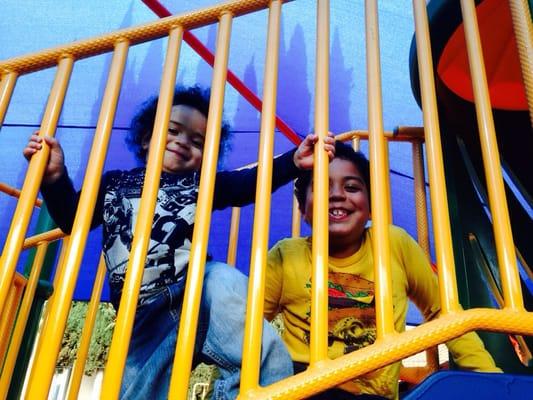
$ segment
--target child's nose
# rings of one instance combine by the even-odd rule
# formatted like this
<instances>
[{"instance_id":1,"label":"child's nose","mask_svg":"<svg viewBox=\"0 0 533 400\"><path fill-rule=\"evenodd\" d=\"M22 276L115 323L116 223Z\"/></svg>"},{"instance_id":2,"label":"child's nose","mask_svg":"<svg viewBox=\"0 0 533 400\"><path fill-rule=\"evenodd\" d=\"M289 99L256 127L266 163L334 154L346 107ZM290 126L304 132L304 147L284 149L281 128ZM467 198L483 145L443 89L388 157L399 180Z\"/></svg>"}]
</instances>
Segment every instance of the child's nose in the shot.
<instances>
[{"instance_id":1,"label":"child's nose","mask_svg":"<svg viewBox=\"0 0 533 400\"><path fill-rule=\"evenodd\" d=\"M345 198L345 194L344 189L341 185L337 185L333 184L335 185L330 185L329 192L329 198L330 200L339 199L343 199Z\"/></svg>"},{"instance_id":2,"label":"child's nose","mask_svg":"<svg viewBox=\"0 0 533 400\"><path fill-rule=\"evenodd\" d=\"M190 144L189 135L185 132L179 132L176 136L175 134L174 141L175 141L181 145L185 146L189 146Z\"/></svg>"}]
</instances>

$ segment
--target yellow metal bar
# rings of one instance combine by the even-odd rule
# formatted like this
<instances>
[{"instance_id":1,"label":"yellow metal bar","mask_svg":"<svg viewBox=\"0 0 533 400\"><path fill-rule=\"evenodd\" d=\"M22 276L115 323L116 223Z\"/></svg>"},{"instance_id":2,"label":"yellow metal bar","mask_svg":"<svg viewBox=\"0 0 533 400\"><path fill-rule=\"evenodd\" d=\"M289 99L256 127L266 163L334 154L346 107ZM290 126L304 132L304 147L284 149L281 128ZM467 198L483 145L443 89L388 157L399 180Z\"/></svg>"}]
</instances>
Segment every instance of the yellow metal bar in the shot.
<instances>
[{"instance_id":1,"label":"yellow metal bar","mask_svg":"<svg viewBox=\"0 0 533 400\"><path fill-rule=\"evenodd\" d=\"M71 373L67 392L66 399L71 400L77 399L86 362L87 357L89 350L93 331L96 319L106 272L105 260L102 253L99 263L94 283L93 288L84 323L76 358Z\"/></svg>"},{"instance_id":2,"label":"yellow metal bar","mask_svg":"<svg viewBox=\"0 0 533 400\"><path fill-rule=\"evenodd\" d=\"M11 331L16 314L20 298L19 293L16 286L12 285L9 291L9 293L5 304L5 308L1 314L0 323L0 360L3 361L4 357L10 338Z\"/></svg>"},{"instance_id":3,"label":"yellow metal bar","mask_svg":"<svg viewBox=\"0 0 533 400\"><path fill-rule=\"evenodd\" d=\"M247 367L241 369L241 379L240 392L245 393L258 387L261 352L265 281L265 269L267 260L271 202L274 137L277 90L279 50L280 23L282 2L278 0L273 0L270 5L264 79L260 137L254 218L246 319L243 346L243 354L242 365Z\"/></svg>"},{"instance_id":4,"label":"yellow metal bar","mask_svg":"<svg viewBox=\"0 0 533 400\"><path fill-rule=\"evenodd\" d=\"M0 378L0 399L5 399L8 393L15 365L27 322L34 296L38 283L42 267L46 254L48 243L42 243L37 247L31 271L24 294L15 326L13 330L12 339L5 360Z\"/></svg>"},{"instance_id":5,"label":"yellow metal bar","mask_svg":"<svg viewBox=\"0 0 533 400\"><path fill-rule=\"evenodd\" d=\"M412 142L413 169L415 198L415 204L417 227L417 236L419 244L426 254L429 260L431 258L430 252L429 231L429 227L427 210L426 191L423 154L423 146L421 140L416 140ZM437 371L439 368L438 348L431 348L426 351L426 361L428 372Z\"/></svg>"},{"instance_id":6,"label":"yellow metal bar","mask_svg":"<svg viewBox=\"0 0 533 400\"><path fill-rule=\"evenodd\" d=\"M384 131L383 134L389 141L398 142L411 142L414 140L424 140L424 127L417 127L401 126L392 131ZM363 139L368 139L369 134L369 130L353 130L340 133L335 136L335 139L339 141L345 141L356 138Z\"/></svg>"},{"instance_id":7,"label":"yellow metal bar","mask_svg":"<svg viewBox=\"0 0 533 400\"><path fill-rule=\"evenodd\" d=\"M2 126L9 103L18 77L18 74L14 72L4 73L1 78L0 83L0 127Z\"/></svg>"},{"instance_id":8,"label":"yellow metal bar","mask_svg":"<svg viewBox=\"0 0 533 400\"><path fill-rule=\"evenodd\" d=\"M422 0L413 0L416 40L421 92L427 156L428 160L428 170L430 185L431 204L435 242L436 258L439 275L439 283L442 315L460 310L455 271L455 267L451 235L442 153L434 80L426 2Z\"/></svg>"},{"instance_id":9,"label":"yellow metal bar","mask_svg":"<svg viewBox=\"0 0 533 400\"><path fill-rule=\"evenodd\" d=\"M3 192L13 197L18 198L20 197L21 191L11 186L4 183L0 182L0 192ZM35 204L36 207L41 207L42 203L42 199L36 199Z\"/></svg>"},{"instance_id":10,"label":"yellow metal bar","mask_svg":"<svg viewBox=\"0 0 533 400\"><path fill-rule=\"evenodd\" d=\"M477 330L488 331L495 331L533 336L533 313L510 310L478 309L471 309L453 314L449 314L421 325L415 328L390 337L366 347L332 360L322 361L320 368L310 368L303 372L253 392L239 398L246 399L303 399L324 390L338 385L356 377L370 372L418 353L428 348L447 342L468 332Z\"/></svg>"},{"instance_id":11,"label":"yellow metal bar","mask_svg":"<svg viewBox=\"0 0 533 400\"><path fill-rule=\"evenodd\" d=\"M512 235L498 149L488 89L474 2L470 0L461 0L461 6L463 17L470 71L471 71L475 102L486 181L496 246L498 262L500 270L503 293L506 307L514 309L523 309L523 303L520 279L516 262L516 255Z\"/></svg>"},{"instance_id":12,"label":"yellow metal bar","mask_svg":"<svg viewBox=\"0 0 533 400\"><path fill-rule=\"evenodd\" d=\"M158 102L148 158L137 220L134 235L118 312L102 386L102 397L108 399L114 399L118 398L133 325L150 237L160 179L175 86L175 80L183 33L183 27L177 26L170 31Z\"/></svg>"},{"instance_id":13,"label":"yellow metal bar","mask_svg":"<svg viewBox=\"0 0 533 400\"><path fill-rule=\"evenodd\" d=\"M517 46L525 88L531 125L533 126L533 20L530 7L527 0L509 0L510 7Z\"/></svg>"},{"instance_id":14,"label":"yellow metal bar","mask_svg":"<svg viewBox=\"0 0 533 400\"><path fill-rule=\"evenodd\" d=\"M6 239L3 252L0 258L0 310L3 309L19 256L40 185L49 155L49 147L45 144L42 149L30 161L18 203L12 219L11 225ZM57 122L64 99L74 60L70 58L62 58L59 63L54 81L44 114L40 131L41 136L54 136Z\"/></svg>"},{"instance_id":15,"label":"yellow metal bar","mask_svg":"<svg viewBox=\"0 0 533 400\"><path fill-rule=\"evenodd\" d=\"M383 339L387 335L395 332L394 325L392 297L392 286L390 266L390 244L389 240L390 206L389 172L386 151L386 144L383 129L380 61L379 48L379 30L377 4L376 0L365 0L365 6L368 100L369 142L372 224L375 235L373 242L373 253L374 259L376 291L375 295L377 340Z\"/></svg>"},{"instance_id":16,"label":"yellow metal bar","mask_svg":"<svg viewBox=\"0 0 533 400\"><path fill-rule=\"evenodd\" d=\"M40 349L47 349L36 354L28 385L27 398L37 399L46 398L52 381L54 370L69 312L81 261L92 218L100 183L101 176L111 132L129 46L128 42L120 42L116 45L98 120L77 210L68 244L65 250L64 263L60 270L53 296L49 302L48 314L39 339Z\"/></svg>"},{"instance_id":17,"label":"yellow metal bar","mask_svg":"<svg viewBox=\"0 0 533 400\"><path fill-rule=\"evenodd\" d=\"M51 230L46 232L45 232L26 238L23 243L22 250L25 250L36 246L42 242L52 242L63 238L67 235L59 228L55 228Z\"/></svg>"},{"instance_id":18,"label":"yellow metal bar","mask_svg":"<svg viewBox=\"0 0 533 400\"><path fill-rule=\"evenodd\" d=\"M204 147L197 208L184 299L170 384L169 399L185 399L187 395L188 384L192 362L193 351L197 329L197 322L200 303L210 227L214 187L220 139L220 129L222 121L222 112L224 100L224 94L227 71L232 20L232 13L224 12L220 17L217 39L215 59L206 132L206 141Z\"/></svg>"},{"instance_id":19,"label":"yellow metal bar","mask_svg":"<svg viewBox=\"0 0 533 400\"><path fill-rule=\"evenodd\" d=\"M301 213L300 213L298 201L297 202L296 196L293 195L292 215L291 232L291 237L300 237L301 231Z\"/></svg>"},{"instance_id":20,"label":"yellow metal bar","mask_svg":"<svg viewBox=\"0 0 533 400\"><path fill-rule=\"evenodd\" d=\"M315 146L315 160L313 174L313 200L314 208L312 224L313 229L312 242L312 285L311 308L310 367L318 367L317 363L328 358L327 350L328 328L328 287L329 221L328 211L329 183L329 159L323 148L323 141L329 130L329 11L330 5L328 0L317 0L316 72L315 83L315 132L319 138Z\"/></svg>"},{"instance_id":21,"label":"yellow metal bar","mask_svg":"<svg viewBox=\"0 0 533 400\"><path fill-rule=\"evenodd\" d=\"M235 266L239 233L240 209L239 207L233 207L232 210L230 228L228 249L227 258L227 264L230 265Z\"/></svg>"},{"instance_id":22,"label":"yellow metal bar","mask_svg":"<svg viewBox=\"0 0 533 400\"><path fill-rule=\"evenodd\" d=\"M352 138L352 146L355 151L360 151L360 138L356 136Z\"/></svg>"},{"instance_id":23,"label":"yellow metal bar","mask_svg":"<svg viewBox=\"0 0 533 400\"><path fill-rule=\"evenodd\" d=\"M0 74L15 72L21 75L55 66L58 59L67 55L77 60L113 51L116 41L126 40L132 45L164 37L176 26L180 26L188 30L216 22L221 13L226 11L238 16L260 10L268 6L269 0L235 0L221 3L195 11L191 11L178 15L160 19L153 22L136 27L123 29L107 34L89 39L80 40L69 44L14 58L0 62Z\"/></svg>"}]
</instances>

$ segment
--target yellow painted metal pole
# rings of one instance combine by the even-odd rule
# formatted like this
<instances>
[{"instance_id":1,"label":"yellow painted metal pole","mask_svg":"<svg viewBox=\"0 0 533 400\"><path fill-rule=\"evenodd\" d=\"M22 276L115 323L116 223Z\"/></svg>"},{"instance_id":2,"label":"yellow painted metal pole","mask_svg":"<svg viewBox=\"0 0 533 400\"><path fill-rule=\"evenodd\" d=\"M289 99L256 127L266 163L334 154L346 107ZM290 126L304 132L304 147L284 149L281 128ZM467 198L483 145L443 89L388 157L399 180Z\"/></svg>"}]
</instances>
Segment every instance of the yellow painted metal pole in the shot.
<instances>
[{"instance_id":1,"label":"yellow painted metal pole","mask_svg":"<svg viewBox=\"0 0 533 400\"><path fill-rule=\"evenodd\" d=\"M134 234L114 332L111 343L103 380L101 397L105 399L114 399L118 398L136 311L140 288L147 254L160 180L162 166L168 132L168 126L171 113L179 57L183 33L183 27L177 26L170 31L158 102L148 158L137 220L134 230Z\"/></svg>"},{"instance_id":2,"label":"yellow painted metal pole","mask_svg":"<svg viewBox=\"0 0 533 400\"><path fill-rule=\"evenodd\" d=\"M522 75L524 82L530 118L531 126L533 126L533 19L530 7L527 0L509 0L509 2L518 51L520 60Z\"/></svg>"},{"instance_id":3,"label":"yellow painted metal pole","mask_svg":"<svg viewBox=\"0 0 533 400\"><path fill-rule=\"evenodd\" d=\"M329 221L328 207L329 193L329 159L323 148L323 141L329 130L329 24L329 0L317 0L317 32L315 92L315 133L319 138L315 146L315 160L313 174L313 201L314 207L312 223L312 282L311 315L310 359L310 367L319 362L328 358L328 283Z\"/></svg>"},{"instance_id":4,"label":"yellow painted metal pole","mask_svg":"<svg viewBox=\"0 0 533 400\"><path fill-rule=\"evenodd\" d=\"M23 243L22 250L25 250L36 246L41 242L52 242L63 238L67 235L59 228L55 228L51 230L46 232L45 232L26 238Z\"/></svg>"},{"instance_id":5,"label":"yellow painted metal pole","mask_svg":"<svg viewBox=\"0 0 533 400\"><path fill-rule=\"evenodd\" d=\"M14 213L9 231L5 241L4 249L0 259L0 310L3 310L4 306L11 283L32 212L49 155L49 147L44 143L43 149L31 158L22 188L21 195ZM70 58L63 58L59 62L55 78L44 114L40 131L41 136L54 136L57 122L64 99L74 60Z\"/></svg>"},{"instance_id":6,"label":"yellow painted metal pole","mask_svg":"<svg viewBox=\"0 0 533 400\"><path fill-rule=\"evenodd\" d=\"M220 139L220 131L226 79L232 19L232 13L224 12L220 17L210 101L206 132L206 141L204 147L197 208L185 292L170 385L169 399L185 399L187 395L188 384L192 362L193 351L197 329L197 322L201 296L211 217L215 179Z\"/></svg>"},{"instance_id":7,"label":"yellow painted metal pole","mask_svg":"<svg viewBox=\"0 0 533 400\"><path fill-rule=\"evenodd\" d=\"M415 205L417 225L417 234L418 242L426 254L429 261L431 258L430 251L429 232L429 228L427 208L423 153L423 145L421 140L413 140L412 145L413 168L415 199ZM427 368L431 371L436 371L439 367L438 348L431 348L426 351L426 360Z\"/></svg>"},{"instance_id":8,"label":"yellow painted metal pole","mask_svg":"<svg viewBox=\"0 0 533 400\"><path fill-rule=\"evenodd\" d=\"M3 362L4 357L10 338L11 331L16 314L18 306L18 301L21 299L17 296L18 292L16 286L13 284L10 289L7 300L5 304L5 308L1 314L0 323L0 362Z\"/></svg>"},{"instance_id":9,"label":"yellow painted metal pole","mask_svg":"<svg viewBox=\"0 0 533 400\"><path fill-rule=\"evenodd\" d=\"M356 136L352 138L352 146L355 151L360 151L360 141L361 141L360 137Z\"/></svg>"},{"instance_id":10,"label":"yellow painted metal pole","mask_svg":"<svg viewBox=\"0 0 533 400\"><path fill-rule=\"evenodd\" d=\"M486 76L474 2L470 0L461 0L461 8L463 16L469 63L472 79L478 126L489 201L493 224L493 228L500 271L504 298L506 307L517 310L523 310L523 303L520 279L516 262L516 256L510 223L499 154L487 83Z\"/></svg>"},{"instance_id":11,"label":"yellow painted metal pole","mask_svg":"<svg viewBox=\"0 0 533 400\"><path fill-rule=\"evenodd\" d=\"M443 162L434 80L426 2L422 0L413 0L416 33L416 40L420 83L425 134L426 149L428 160L428 170L430 185L431 205L437 265L439 273L439 283L442 314L459 311L460 309L458 295L448 207Z\"/></svg>"},{"instance_id":12,"label":"yellow painted metal pole","mask_svg":"<svg viewBox=\"0 0 533 400\"><path fill-rule=\"evenodd\" d=\"M66 396L66 399L71 400L77 399L86 362L87 357L89 350L93 331L96 319L106 272L105 260L102 253L98 266L92 292L85 319L76 358L72 370Z\"/></svg>"},{"instance_id":13,"label":"yellow painted metal pole","mask_svg":"<svg viewBox=\"0 0 533 400\"><path fill-rule=\"evenodd\" d=\"M0 127L2 126L9 103L17 80L18 74L14 72L10 72L5 74L1 77L0 84Z\"/></svg>"},{"instance_id":14,"label":"yellow painted metal pole","mask_svg":"<svg viewBox=\"0 0 533 400\"><path fill-rule=\"evenodd\" d=\"M100 183L101 176L111 132L129 45L127 42L118 42L114 54L97 124L77 210L68 244L65 250L63 266L60 266L60 275L56 278L57 285L54 289L54 296L49 300L46 321L42 329L38 345L41 351L36 354L28 385L27 394L28 398L37 399L43 399L47 397L51 383L73 295L87 237L89 231Z\"/></svg>"},{"instance_id":15,"label":"yellow painted metal pole","mask_svg":"<svg viewBox=\"0 0 533 400\"><path fill-rule=\"evenodd\" d=\"M228 249L227 260L227 264L230 265L235 266L236 262L236 257L238 244L240 216L240 207L233 207L232 210L230 228Z\"/></svg>"},{"instance_id":16,"label":"yellow painted metal pole","mask_svg":"<svg viewBox=\"0 0 533 400\"><path fill-rule=\"evenodd\" d=\"M48 243L42 243L37 248L29 278L26 287L15 326L13 330L12 339L5 360L0 378L0 399L5 399L8 393L16 361L26 326L32 303L34 299L35 291L37 287L42 267L48 246Z\"/></svg>"},{"instance_id":17,"label":"yellow painted metal pole","mask_svg":"<svg viewBox=\"0 0 533 400\"><path fill-rule=\"evenodd\" d=\"M392 285L390 265L390 244L389 240L390 206L389 172L386 151L385 137L383 133L382 101L379 44L379 30L377 4L377 0L366 0L365 4L367 71L368 99L369 145L371 193L372 227L374 236L373 245L376 291L375 295L377 340L382 339L387 335L394 332L394 325L392 295Z\"/></svg>"},{"instance_id":18,"label":"yellow painted metal pole","mask_svg":"<svg viewBox=\"0 0 533 400\"><path fill-rule=\"evenodd\" d=\"M245 393L258 387L260 367L264 302L265 278L265 271L267 259L270 219L274 140L278 71L281 7L283 3L279 0L273 0L270 5L263 91L263 104L262 108L256 193L249 280L242 364L240 392Z\"/></svg>"},{"instance_id":19,"label":"yellow painted metal pole","mask_svg":"<svg viewBox=\"0 0 533 400\"><path fill-rule=\"evenodd\" d=\"M0 192L6 193L7 194L18 199L20 196L21 191L11 186L4 183L0 182ZM42 201L41 199L36 199L35 204L36 207L41 207Z\"/></svg>"},{"instance_id":20,"label":"yellow painted metal pole","mask_svg":"<svg viewBox=\"0 0 533 400\"><path fill-rule=\"evenodd\" d=\"M300 237L301 231L301 213L300 213L298 201L297 202L296 196L293 195L292 215L291 232L291 237L296 238L296 237Z\"/></svg>"}]
</instances>

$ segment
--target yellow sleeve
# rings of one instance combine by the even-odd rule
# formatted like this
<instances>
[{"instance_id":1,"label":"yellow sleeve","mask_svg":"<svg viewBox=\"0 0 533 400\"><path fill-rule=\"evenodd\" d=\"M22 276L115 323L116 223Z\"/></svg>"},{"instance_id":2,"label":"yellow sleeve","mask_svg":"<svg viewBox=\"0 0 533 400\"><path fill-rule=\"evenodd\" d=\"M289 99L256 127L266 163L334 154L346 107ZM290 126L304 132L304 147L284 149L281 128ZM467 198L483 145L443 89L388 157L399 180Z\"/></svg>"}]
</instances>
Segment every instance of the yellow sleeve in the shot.
<instances>
[{"instance_id":1,"label":"yellow sleeve","mask_svg":"<svg viewBox=\"0 0 533 400\"><path fill-rule=\"evenodd\" d=\"M410 296L417 306L422 312L427 321L436 317L440 311L440 301L438 284L436 274L433 273L425 254L418 244L406 233L402 237L404 254L406 265L406 272L408 276ZM482 372L501 372L479 337L476 332L470 332L446 343L449 350L455 362L460 369Z\"/></svg>"},{"instance_id":2,"label":"yellow sleeve","mask_svg":"<svg viewBox=\"0 0 533 400\"><path fill-rule=\"evenodd\" d=\"M457 366L464 370L468 370L480 372L502 372L502 370L497 367L492 357L485 348L483 343L476 332L470 332L466 334L451 340L446 344Z\"/></svg>"},{"instance_id":3,"label":"yellow sleeve","mask_svg":"<svg viewBox=\"0 0 533 400\"><path fill-rule=\"evenodd\" d=\"M265 286L265 292L264 315L266 319L270 321L279 313L282 289L283 285L283 259L279 241L268 253L267 260Z\"/></svg>"}]
</instances>

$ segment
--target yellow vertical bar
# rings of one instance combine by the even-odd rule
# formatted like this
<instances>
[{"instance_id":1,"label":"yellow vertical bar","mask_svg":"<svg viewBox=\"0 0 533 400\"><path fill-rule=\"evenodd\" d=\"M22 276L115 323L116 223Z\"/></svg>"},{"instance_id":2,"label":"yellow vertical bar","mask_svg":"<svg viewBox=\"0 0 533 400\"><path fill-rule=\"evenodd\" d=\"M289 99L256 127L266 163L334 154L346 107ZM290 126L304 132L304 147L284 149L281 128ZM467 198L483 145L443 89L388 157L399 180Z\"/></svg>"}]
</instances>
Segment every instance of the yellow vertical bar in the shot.
<instances>
[{"instance_id":1,"label":"yellow vertical bar","mask_svg":"<svg viewBox=\"0 0 533 400\"><path fill-rule=\"evenodd\" d=\"M243 354L242 365L247 367L241 369L241 381L240 392L243 394L250 390L257 388L259 380L262 328L264 304L265 270L267 259L270 217L272 172L277 89L278 71L280 22L282 1L278 0L273 0L270 6L263 92L263 104L262 108L257 180L251 256L247 307L243 348Z\"/></svg>"},{"instance_id":2,"label":"yellow vertical bar","mask_svg":"<svg viewBox=\"0 0 533 400\"><path fill-rule=\"evenodd\" d=\"M205 265L213 199L213 195L220 139L220 131L229 53L229 47L232 19L232 13L224 12L220 18L212 83L203 159L202 164L198 200L188 272L176 349L173 365L169 394L169 399L185 399L187 394L188 386L197 327L197 323Z\"/></svg>"},{"instance_id":3,"label":"yellow vertical bar","mask_svg":"<svg viewBox=\"0 0 533 400\"><path fill-rule=\"evenodd\" d=\"M352 138L352 146L355 151L360 151L360 137L356 136Z\"/></svg>"},{"instance_id":4,"label":"yellow vertical bar","mask_svg":"<svg viewBox=\"0 0 533 400\"><path fill-rule=\"evenodd\" d=\"M426 195L426 189L424 173L424 167L422 141L418 140L414 140L412 143L413 171L414 178L415 206L417 226L417 232L418 242L429 258L430 256L429 234Z\"/></svg>"},{"instance_id":5,"label":"yellow vertical bar","mask_svg":"<svg viewBox=\"0 0 533 400\"><path fill-rule=\"evenodd\" d=\"M71 400L77 399L86 362L87 357L89 350L93 331L96 319L106 272L105 260L103 254L101 255L94 283L93 288L84 323L76 358L71 373L67 392L66 399Z\"/></svg>"},{"instance_id":6,"label":"yellow vertical bar","mask_svg":"<svg viewBox=\"0 0 533 400\"><path fill-rule=\"evenodd\" d=\"M312 240L312 258L313 262L312 279L310 357L310 366L322 360L327 359L328 313L328 285L329 219L328 215L329 179L329 159L323 148L323 141L329 130L329 0L317 0L317 32L315 94L315 132L319 138L315 146L315 161L313 173L313 198L314 208L312 224L313 231Z\"/></svg>"},{"instance_id":7,"label":"yellow vertical bar","mask_svg":"<svg viewBox=\"0 0 533 400\"><path fill-rule=\"evenodd\" d=\"M60 274L57 278L57 285L47 308L47 317L40 336L38 345L41 351L36 354L28 385L28 398L37 399L46 398L52 379L73 295L87 237L89 231L99 187L117 103L127 54L129 46L128 42L123 41L116 44L115 50L98 120L77 210L68 244L65 250L64 264L60 269Z\"/></svg>"},{"instance_id":8,"label":"yellow vertical bar","mask_svg":"<svg viewBox=\"0 0 533 400\"><path fill-rule=\"evenodd\" d=\"M42 150L32 158L29 164L19 200L13 216L0 261L0 312L4 307L5 301L10 287L26 232L49 155L49 147L45 144ZM57 122L64 99L73 64L72 58L63 58L59 62L55 78L44 114L40 131L41 136L54 136Z\"/></svg>"},{"instance_id":9,"label":"yellow vertical bar","mask_svg":"<svg viewBox=\"0 0 533 400\"><path fill-rule=\"evenodd\" d=\"M429 260L431 258L430 253L429 232L426 195L426 191L423 154L423 141L415 139L412 143L413 171L414 179L415 205L417 225L417 232L418 242L426 254ZM426 361L427 367L432 371L439 369L438 349L434 347L426 350Z\"/></svg>"},{"instance_id":10,"label":"yellow vertical bar","mask_svg":"<svg viewBox=\"0 0 533 400\"><path fill-rule=\"evenodd\" d=\"M530 8L527 0L509 0L510 7L518 51L520 60L522 75L524 81L527 100L531 125L533 126L533 20Z\"/></svg>"},{"instance_id":11,"label":"yellow vertical bar","mask_svg":"<svg viewBox=\"0 0 533 400\"><path fill-rule=\"evenodd\" d=\"M121 298L115 326L103 380L101 397L107 399L114 399L118 398L133 325L150 237L151 230L159 186L162 166L175 87L175 81L183 32L183 28L179 26L170 31L158 102L148 158L137 220L134 230L134 234Z\"/></svg>"},{"instance_id":12,"label":"yellow vertical bar","mask_svg":"<svg viewBox=\"0 0 533 400\"><path fill-rule=\"evenodd\" d=\"M236 258L238 242L239 232L240 211L240 207L233 207L232 210L230 228L228 249L227 258L227 264L230 265L235 266L236 262Z\"/></svg>"},{"instance_id":13,"label":"yellow vertical bar","mask_svg":"<svg viewBox=\"0 0 533 400\"><path fill-rule=\"evenodd\" d=\"M5 73L1 78L0 85L0 128L2 125L4 120L8 105L10 101L18 76L16 72Z\"/></svg>"},{"instance_id":14,"label":"yellow vertical bar","mask_svg":"<svg viewBox=\"0 0 533 400\"><path fill-rule=\"evenodd\" d=\"M11 331L15 317L18 305L17 287L13 284L9 291L8 297L5 304L5 308L2 313L0 320L0 361L4 362L3 361L4 357L10 338Z\"/></svg>"},{"instance_id":15,"label":"yellow vertical bar","mask_svg":"<svg viewBox=\"0 0 533 400\"><path fill-rule=\"evenodd\" d=\"M0 377L0 399L5 399L7 395L11 381L12 375L26 326L32 303L34 299L35 291L38 285L41 270L45 257L48 246L48 243L38 244L31 271L20 307L18 317L13 332L12 338L5 361L3 365L2 373Z\"/></svg>"},{"instance_id":16,"label":"yellow vertical bar","mask_svg":"<svg viewBox=\"0 0 533 400\"><path fill-rule=\"evenodd\" d=\"M298 201L297 202L296 196L293 195L292 215L291 232L291 237L300 237L301 231L301 213L300 213Z\"/></svg>"},{"instance_id":17,"label":"yellow vertical bar","mask_svg":"<svg viewBox=\"0 0 533 400\"><path fill-rule=\"evenodd\" d=\"M379 30L377 4L376 0L366 0L365 5L367 69L369 140L370 175L371 183L371 194L372 226L374 235L373 246L373 252L375 269L376 295L376 318L377 340L381 339L386 335L394 332L394 327L392 297L392 285L390 267L389 221L390 215L390 198L384 195L389 193L389 181L385 137L383 131L379 42Z\"/></svg>"},{"instance_id":18,"label":"yellow vertical bar","mask_svg":"<svg viewBox=\"0 0 533 400\"><path fill-rule=\"evenodd\" d=\"M473 85L477 119L479 130L487 188L495 238L498 261L501 275L503 294L506 307L517 310L523 310L522 291L516 261L516 257L508 211L501 169L501 165L494 126L481 45L474 2L466 0L461 0L461 6L463 17L468 56Z\"/></svg>"},{"instance_id":19,"label":"yellow vertical bar","mask_svg":"<svg viewBox=\"0 0 533 400\"><path fill-rule=\"evenodd\" d=\"M439 283L442 315L460 310L455 271L455 266L452 243L443 162L434 80L426 2L422 0L413 0L416 40L424 125L426 149L428 160L428 170L430 185L431 205L435 242L436 258L439 276Z\"/></svg>"}]
</instances>

